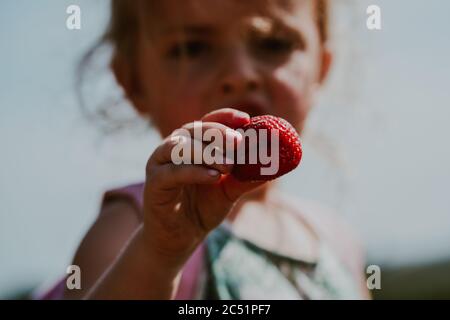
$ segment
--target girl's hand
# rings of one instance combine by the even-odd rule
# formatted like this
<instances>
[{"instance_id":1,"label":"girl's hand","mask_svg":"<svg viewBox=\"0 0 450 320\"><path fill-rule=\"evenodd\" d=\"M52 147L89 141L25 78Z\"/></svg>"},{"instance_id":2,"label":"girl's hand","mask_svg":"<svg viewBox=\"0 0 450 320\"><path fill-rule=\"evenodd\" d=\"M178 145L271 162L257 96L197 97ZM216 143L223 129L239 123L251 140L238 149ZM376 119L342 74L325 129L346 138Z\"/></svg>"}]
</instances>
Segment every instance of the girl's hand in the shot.
<instances>
[{"instance_id":1,"label":"girl's hand","mask_svg":"<svg viewBox=\"0 0 450 320\"><path fill-rule=\"evenodd\" d=\"M194 124L190 123L182 127L190 132L191 138L185 138L177 141L172 135L166 138L150 157L146 170L146 181L144 195L144 224L143 231L145 243L171 266L181 267L186 262L190 255L211 230L218 226L225 218L241 195L263 184L263 182L240 182L231 176L232 164L185 164L175 165L171 160L172 149L179 143L190 143L193 150L193 145L200 146L202 153L207 144L194 139ZM203 132L208 129L217 130L227 139L234 139L236 145L243 138L233 130L249 122L249 115L233 109L221 109L208 114L202 118L202 128ZM226 150L221 150L222 154L226 154Z\"/></svg>"}]
</instances>

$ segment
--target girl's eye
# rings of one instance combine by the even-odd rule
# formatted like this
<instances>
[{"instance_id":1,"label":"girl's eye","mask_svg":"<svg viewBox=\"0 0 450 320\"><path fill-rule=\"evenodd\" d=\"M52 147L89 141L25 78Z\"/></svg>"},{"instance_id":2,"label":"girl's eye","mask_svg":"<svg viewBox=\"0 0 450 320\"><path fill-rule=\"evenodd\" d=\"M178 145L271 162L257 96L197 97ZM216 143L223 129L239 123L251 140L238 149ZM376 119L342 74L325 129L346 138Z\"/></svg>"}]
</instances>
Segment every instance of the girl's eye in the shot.
<instances>
[{"instance_id":1,"label":"girl's eye","mask_svg":"<svg viewBox=\"0 0 450 320\"><path fill-rule=\"evenodd\" d=\"M268 37L256 40L255 46L258 51L264 54L277 55L287 55L289 54L299 47L299 46L296 42L292 40L287 38L277 37Z\"/></svg>"},{"instance_id":2,"label":"girl's eye","mask_svg":"<svg viewBox=\"0 0 450 320\"><path fill-rule=\"evenodd\" d=\"M190 41L182 42L175 45L170 49L168 53L168 57L173 59L186 58L193 59L198 57L208 52L211 48L206 42L198 40L192 40Z\"/></svg>"}]
</instances>

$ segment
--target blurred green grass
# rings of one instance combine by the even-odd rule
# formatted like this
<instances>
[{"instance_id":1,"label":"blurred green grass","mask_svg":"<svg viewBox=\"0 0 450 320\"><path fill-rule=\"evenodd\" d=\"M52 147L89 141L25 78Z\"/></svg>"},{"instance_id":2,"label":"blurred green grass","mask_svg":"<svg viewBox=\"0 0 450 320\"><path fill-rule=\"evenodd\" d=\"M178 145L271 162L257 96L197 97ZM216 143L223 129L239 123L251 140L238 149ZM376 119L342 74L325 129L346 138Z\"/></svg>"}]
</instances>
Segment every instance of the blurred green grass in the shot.
<instances>
[{"instance_id":1,"label":"blurred green grass","mask_svg":"<svg viewBox=\"0 0 450 320\"><path fill-rule=\"evenodd\" d=\"M450 300L450 260L443 261L439 261L421 264L421 265L397 267L395 268L381 267L381 290L372 290L373 299L402 299L406 300L413 299L441 299Z\"/></svg>"}]
</instances>

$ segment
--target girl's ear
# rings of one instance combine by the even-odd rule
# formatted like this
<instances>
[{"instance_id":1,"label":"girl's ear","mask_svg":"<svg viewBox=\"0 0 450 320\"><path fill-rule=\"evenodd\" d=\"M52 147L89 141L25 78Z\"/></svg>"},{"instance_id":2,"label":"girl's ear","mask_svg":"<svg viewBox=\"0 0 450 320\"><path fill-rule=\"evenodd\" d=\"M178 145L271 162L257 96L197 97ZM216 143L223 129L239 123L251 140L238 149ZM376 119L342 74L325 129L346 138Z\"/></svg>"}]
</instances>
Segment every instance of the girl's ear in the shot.
<instances>
[{"instance_id":1,"label":"girl's ear","mask_svg":"<svg viewBox=\"0 0 450 320\"><path fill-rule=\"evenodd\" d=\"M321 60L319 78L319 84L323 84L327 77L331 68L331 67L333 60L333 55L327 45L323 45L321 52L321 56L320 58Z\"/></svg>"},{"instance_id":2,"label":"girl's ear","mask_svg":"<svg viewBox=\"0 0 450 320\"><path fill-rule=\"evenodd\" d=\"M149 111L146 106L144 102L143 96L140 89L139 83L133 68L128 61L122 54L116 53L113 58L111 62L111 68L118 83L123 89L127 97L131 102L133 106L139 114L143 115L147 115Z\"/></svg>"}]
</instances>

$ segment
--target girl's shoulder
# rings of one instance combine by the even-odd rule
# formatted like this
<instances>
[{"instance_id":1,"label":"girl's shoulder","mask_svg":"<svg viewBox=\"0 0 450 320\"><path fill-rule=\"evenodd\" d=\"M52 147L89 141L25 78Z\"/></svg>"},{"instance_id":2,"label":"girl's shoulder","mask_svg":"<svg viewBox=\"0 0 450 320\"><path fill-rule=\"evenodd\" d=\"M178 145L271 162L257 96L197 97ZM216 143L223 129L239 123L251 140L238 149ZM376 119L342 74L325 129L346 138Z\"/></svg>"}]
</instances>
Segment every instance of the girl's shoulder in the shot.
<instances>
[{"instance_id":1,"label":"girl's shoulder","mask_svg":"<svg viewBox=\"0 0 450 320\"><path fill-rule=\"evenodd\" d=\"M314 201L288 195L279 191L275 191L272 196L271 201L277 206L285 210L282 211L298 219L309 226L317 235L321 240L329 242L334 242L336 241L342 244L351 244L360 242L359 238L351 225L343 216L339 214L333 209L321 203Z\"/></svg>"},{"instance_id":2,"label":"girl's shoulder","mask_svg":"<svg viewBox=\"0 0 450 320\"><path fill-rule=\"evenodd\" d=\"M362 272L364 258L360 240L351 226L345 219L326 206L316 202L295 197L272 189L268 194L265 206L254 201L246 205L233 224L233 230L240 237L250 241L263 248L294 259L316 264L320 258L323 245L331 249L341 262L354 274Z\"/></svg>"},{"instance_id":3,"label":"girl's shoulder","mask_svg":"<svg viewBox=\"0 0 450 320\"><path fill-rule=\"evenodd\" d=\"M354 228L344 217L331 208L323 204L313 201L287 195L287 194L275 191L272 200L280 207L285 208L284 212L303 223L309 226L314 232L321 243L325 243L336 255L339 259L355 277L361 277L363 274L363 270L365 263L365 256L361 238Z\"/></svg>"}]
</instances>

